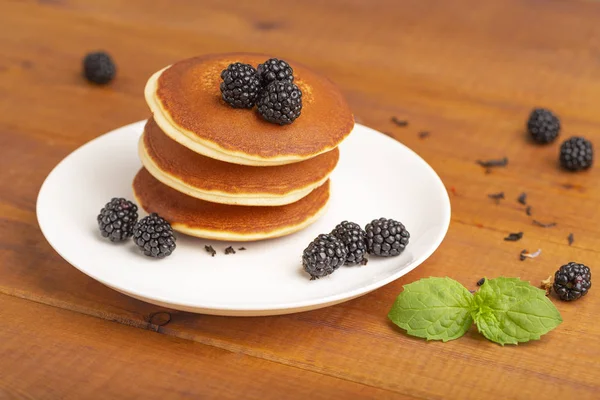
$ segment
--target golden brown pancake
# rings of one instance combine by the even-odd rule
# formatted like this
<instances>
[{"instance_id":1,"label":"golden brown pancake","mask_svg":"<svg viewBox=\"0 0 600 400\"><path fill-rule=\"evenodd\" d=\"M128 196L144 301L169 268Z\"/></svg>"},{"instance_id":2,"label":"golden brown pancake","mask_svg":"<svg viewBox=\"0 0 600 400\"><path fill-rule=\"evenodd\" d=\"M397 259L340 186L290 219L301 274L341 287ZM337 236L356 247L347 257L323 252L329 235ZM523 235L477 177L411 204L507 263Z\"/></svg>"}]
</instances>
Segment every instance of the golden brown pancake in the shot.
<instances>
[{"instance_id":1,"label":"golden brown pancake","mask_svg":"<svg viewBox=\"0 0 600 400\"><path fill-rule=\"evenodd\" d=\"M152 76L146 85L145 96L157 123L165 133L178 142L194 151L226 162L257 166L285 164L304 160L334 149L350 133L354 125L353 115L342 95L332 82L298 63L290 62L294 72L295 82L302 91L303 108L300 117L291 124L283 126L267 122L253 109L234 109L222 100L219 86L221 81L220 74L230 63L241 62L255 66L267 60L269 56L243 53L207 55L180 61Z\"/></svg>"},{"instance_id":2,"label":"golden brown pancake","mask_svg":"<svg viewBox=\"0 0 600 400\"><path fill-rule=\"evenodd\" d=\"M324 213L329 197L329 181L313 191L309 195L294 203L278 207L260 207L227 205L208 202L185 195L163 184L157 180L145 169L141 169L134 179L133 186L134 194L139 205L149 213L156 212L171 223L174 230L190 235L209 239L239 241L251 241L283 236L297 231L307 226L318 219Z\"/></svg>"},{"instance_id":3,"label":"golden brown pancake","mask_svg":"<svg viewBox=\"0 0 600 400\"><path fill-rule=\"evenodd\" d=\"M305 161L286 165L267 167L254 167L228 163L210 158L194 152L174 141L164 134L151 117L145 126L144 133L140 141L140 157L145 167L154 177L170 187L190 196L217 203L241 205L266 206L277 206L292 203L307 195L313 190L323 184L335 167L339 158L338 148Z\"/></svg>"}]
</instances>

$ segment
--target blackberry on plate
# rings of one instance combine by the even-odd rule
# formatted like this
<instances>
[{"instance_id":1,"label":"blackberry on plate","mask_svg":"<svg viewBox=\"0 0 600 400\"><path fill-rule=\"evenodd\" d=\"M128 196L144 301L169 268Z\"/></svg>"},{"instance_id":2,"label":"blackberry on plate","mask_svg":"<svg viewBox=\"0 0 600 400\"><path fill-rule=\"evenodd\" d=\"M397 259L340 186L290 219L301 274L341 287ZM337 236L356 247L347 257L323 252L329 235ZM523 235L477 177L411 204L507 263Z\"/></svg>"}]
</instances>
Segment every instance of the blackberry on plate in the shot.
<instances>
[{"instance_id":1,"label":"blackberry on plate","mask_svg":"<svg viewBox=\"0 0 600 400\"><path fill-rule=\"evenodd\" d=\"M129 238L133 235L133 230L138 218L137 210L137 206L130 201L123 198L114 198L104 206L97 217L98 226L102 236L113 242L123 241Z\"/></svg>"},{"instance_id":2,"label":"blackberry on plate","mask_svg":"<svg viewBox=\"0 0 600 400\"><path fill-rule=\"evenodd\" d=\"M220 85L223 100L231 106L235 108L251 108L255 105L260 88L260 84L256 69L250 65L237 62L230 65L220 73L223 81Z\"/></svg>"},{"instance_id":3,"label":"blackberry on plate","mask_svg":"<svg viewBox=\"0 0 600 400\"><path fill-rule=\"evenodd\" d=\"M170 255L175 250L176 246L175 242L176 238L170 224L156 213L153 213L141 219L135 226L133 235L135 243L143 252L147 256L158 258L164 258Z\"/></svg>"},{"instance_id":4,"label":"blackberry on plate","mask_svg":"<svg viewBox=\"0 0 600 400\"><path fill-rule=\"evenodd\" d=\"M559 134L561 126L559 118L548 109L540 108L536 108L531 113L527 125L528 132L534 141L541 144L546 144L554 141Z\"/></svg>"},{"instance_id":5,"label":"blackberry on plate","mask_svg":"<svg viewBox=\"0 0 600 400\"><path fill-rule=\"evenodd\" d=\"M366 226L366 241L368 254L385 257L396 256L403 252L409 241L410 235L403 224L391 219L382 218L374 220Z\"/></svg>"},{"instance_id":6,"label":"blackberry on plate","mask_svg":"<svg viewBox=\"0 0 600 400\"><path fill-rule=\"evenodd\" d=\"M359 264L363 261L366 251L366 233L358 224L347 221L343 221L334 228L331 234L336 237L346 246L347 252L347 256L345 264L350 265L355 264Z\"/></svg>"},{"instance_id":7,"label":"blackberry on plate","mask_svg":"<svg viewBox=\"0 0 600 400\"><path fill-rule=\"evenodd\" d=\"M562 143L560 150L560 155L559 157L561 166L567 170L576 171L587 169L593 165L593 146L590 141L582 137L571 137Z\"/></svg>"},{"instance_id":8,"label":"blackberry on plate","mask_svg":"<svg viewBox=\"0 0 600 400\"><path fill-rule=\"evenodd\" d=\"M300 116L302 108L302 92L294 83L285 81L272 81L261 93L257 103L258 111L263 118L271 123L275 123L280 125L291 124L294 120Z\"/></svg>"},{"instance_id":9,"label":"blackberry on plate","mask_svg":"<svg viewBox=\"0 0 600 400\"><path fill-rule=\"evenodd\" d=\"M576 300L586 295L591 287L591 270L585 265L573 262L569 262L568 264L561 266L559 270L555 273L555 277L553 286L554 290L561 300L568 301Z\"/></svg>"},{"instance_id":10,"label":"blackberry on plate","mask_svg":"<svg viewBox=\"0 0 600 400\"><path fill-rule=\"evenodd\" d=\"M342 265L346 262L347 252L346 246L339 239L332 235L328 234L322 234L312 241L304 251L302 257L303 268L311 276L311 280L317 279L331 274Z\"/></svg>"},{"instance_id":11,"label":"blackberry on plate","mask_svg":"<svg viewBox=\"0 0 600 400\"><path fill-rule=\"evenodd\" d=\"M110 82L116 75L116 67L110 55L104 52L93 52L86 55L83 61L83 74L88 81L98 84L105 84Z\"/></svg>"},{"instance_id":12,"label":"blackberry on plate","mask_svg":"<svg viewBox=\"0 0 600 400\"><path fill-rule=\"evenodd\" d=\"M294 79L293 74L293 70L290 66L286 61L275 58L272 58L259 65L257 69L260 81L262 86L265 87L270 83L274 81L287 81L292 82Z\"/></svg>"}]
</instances>

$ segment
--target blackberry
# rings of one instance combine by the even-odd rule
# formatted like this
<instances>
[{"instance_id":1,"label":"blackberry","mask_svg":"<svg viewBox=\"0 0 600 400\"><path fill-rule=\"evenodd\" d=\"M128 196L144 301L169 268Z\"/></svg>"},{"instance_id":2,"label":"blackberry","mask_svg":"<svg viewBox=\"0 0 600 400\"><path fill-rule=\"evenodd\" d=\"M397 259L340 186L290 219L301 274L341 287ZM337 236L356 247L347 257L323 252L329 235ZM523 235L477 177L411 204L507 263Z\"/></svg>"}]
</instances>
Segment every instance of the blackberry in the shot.
<instances>
[{"instance_id":1,"label":"blackberry","mask_svg":"<svg viewBox=\"0 0 600 400\"><path fill-rule=\"evenodd\" d=\"M534 141L541 144L546 144L555 140L559 134L561 126L559 118L550 111L550 110L542 108L536 108L531 113L527 125L528 132Z\"/></svg>"},{"instance_id":2,"label":"blackberry","mask_svg":"<svg viewBox=\"0 0 600 400\"><path fill-rule=\"evenodd\" d=\"M587 169L593 165L593 146L590 141L582 137L571 137L562 143L560 150L560 155L559 157L561 166L567 170L576 171Z\"/></svg>"},{"instance_id":3,"label":"blackberry","mask_svg":"<svg viewBox=\"0 0 600 400\"><path fill-rule=\"evenodd\" d=\"M136 244L143 252L147 256L158 258L164 258L170 255L175 250L176 246L175 242L176 238L170 224L156 213L153 213L141 219L135 226L133 236Z\"/></svg>"},{"instance_id":4,"label":"blackberry","mask_svg":"<svg viewBox=\"0 0 600 400\"><path fill-rule=\"evenodd\" d=\"M568 301L576 300L586 295L591 287L591 270L585 265L573 262L568 263L568 264L561 266L559 270L555 273L555 277L553 286L554 290L561 300Z\"/></svg>"},{"instance_id":5,"label":"blackberry","mask_svg":"<svg viewBox=\"0 0 600 400\"><path fill-rule=\"evenodd\" d=\"M137 206L130 201L123 198L114 198L104 206L97 217L98 226L102 236L113 242L123 241L129 238L133 235L133 230L138 218L137 210Z\"/></svg>"},{"instance_id":6,"label":"blackberry","mask_svg":"<svg viewBox=\"0 0 600 400\"><path fill-rule=\"evenodd\" d=\"M302 92L294 83L285 81L273 81L261 93L257 103L258 111L263 118L271 123L275 123L280 125L291 124L294 120L300 116L302 107Z\"/></svg>"},{"instance_id":7,"label":"blackberry","mask_svg":"<svg viewBox=\"0 0 600 400\"><path fill-rule=\"evenodd\" d=\"M116 67L110 55L104 52L93 52L86 55L83 61L83 74L88 81L98 84L107 84L116 76Z\"/></svg>"},{"instance_id":8,"label":"blackberry","mask_svg":"<svg viewBox=\"0 0 600 400\"><path fill-rule=\"evenodd\" d=\"M237 62L230 65L220 73L223 81L220 85L223 100L231 106L235 108L251 108L255 105L260 89L260 84L256 69L250 65Z\"/></svg>"},{"instance_id":9,"label":"blackberry","mask_svg":"<svg viewBox=\"0 0 600 400\"><path fill-rule=\"evenodd\" d=\"M303 268L307 273L311 275L311 280L317 279L331 274L342 265L346 262L347 250L341 241L333 235L321 234L312 242L308 246L304 251L302 257Z\"/></svg>"},{"instance_id":10,"label":"blackberry","mask_svg":"<svg viewBox=\"0 0 600 400\"><path fill-rule=\"evenodd\" d=\"M331 234L336 237L346 246L347 252L346 265L360 264L363 260L366 252L366 233L358 224L347 221L343 221L334 228Z\"/></svg>"},{"instance_id":11,"label":"blackberry","mask_svg":"<svg viewBox=\"0 0 600 400\"><path fill-rule=\"evenodd\" d=\"M374 220L366 226L366 241L368 254L385 257L396 256L403 252L409 241L410 235L403 224L391 219L382 218Z\"/></svg>"},{"instance_id":12,"label":"blackberry","mask_svg":"<svg viewBox=\"0 0 600 400\"><path fill-rule=\"evenodd\" d=\"M286 61L275 58L272 58L259 65L257 69L259 78L262 86L265 87L270 83L274 81L286 81L293 82L294 79L293 74L293 70L290 66Z\"/></svg>"}]
</instances>

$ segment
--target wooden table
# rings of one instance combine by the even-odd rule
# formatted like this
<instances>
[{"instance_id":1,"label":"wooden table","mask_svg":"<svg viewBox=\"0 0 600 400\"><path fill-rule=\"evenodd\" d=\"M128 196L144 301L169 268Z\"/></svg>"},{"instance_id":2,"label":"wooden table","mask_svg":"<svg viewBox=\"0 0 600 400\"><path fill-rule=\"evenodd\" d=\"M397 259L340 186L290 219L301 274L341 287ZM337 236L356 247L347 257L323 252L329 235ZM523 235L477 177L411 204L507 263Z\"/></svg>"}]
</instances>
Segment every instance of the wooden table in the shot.
<instances>
[{"instance_id":1,"label":"wooden table","mask_svg":"<svg viewBox=\"0 0 600 400\"><path fill-rule=\"evenodd\" d=\"M408 336L388 322L386 314L403 285L427 276L450 276L473 290L479 277L518 276L537 285L566 261L577 260L600 272L600 164L587 173L570 174L557 169L558 142L541 148L526 141L524 123L533 106L549 106L561 116L564 138L579 133L600 144L600 3L595 1L521 0L471 1L464 0L358 1L170 1L0 0L0 286L0 398L65 399L104 398L361 398L466 399L599 398L600 326L596 321L600 306L600 289L594 286L587 298L571 304L553 299L565 322L538 342L502 347L487 341L473 329L460 339L449 343L429 342ZM446 239L437 252L418 269L375 292L340 305L316 311L278 317L232 318L189 314L161 308L126 297L88 278L62 260L46 243L36 223L35 203L40 184L54 165L78 146L106 131L149 116L141 91L151 72L182 58L206 52L260 51L300 61L327 75L341 87L356 115L357 121L385 132L412 148L436 169L450 192L454 216ZM94 49L107 49L118 63L118 78L108 87L92 87L79 76L83 54ZM509 167L487 174L474 160L509 156ZM525 191L534 216L529 218L515 198ZM520 250L543 250L538 259L519 261ZM517 230L526 232L520 243L505 242L502 237ZM532 225L532 217L545 222L556 221L558 226L546 229ZM486 194L504 190L506 199L496 204ZM397 127L389 120L393 116L410 121L407 127ZM566 236L572 232L576 241L569 247ZM419 138L420 131L430 131L428 138Z\"/></svg>"}]
</instances>

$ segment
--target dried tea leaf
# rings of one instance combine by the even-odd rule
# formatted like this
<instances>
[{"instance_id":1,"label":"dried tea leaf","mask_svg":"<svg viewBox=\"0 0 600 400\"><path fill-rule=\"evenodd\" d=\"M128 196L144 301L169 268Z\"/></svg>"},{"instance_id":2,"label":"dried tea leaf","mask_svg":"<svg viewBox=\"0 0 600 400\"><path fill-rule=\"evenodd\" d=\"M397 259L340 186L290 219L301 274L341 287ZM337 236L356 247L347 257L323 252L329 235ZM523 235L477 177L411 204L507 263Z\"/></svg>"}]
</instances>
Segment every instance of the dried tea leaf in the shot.
<instances>
[{"instance_id":1,"label":"dried tea leaf","mask_svg":"<svg viewBox=\"0 0 600 400\"><path fill-rule=\"evenodd\" d=\"M519 232L515 233L509 233L509 235L503 239L506 241L516 241L520 240L523 236L523 232Z\"/></svg>"},{"instance_id":2,"label":"dried tea leaf","mask_svg":"<svg viewBox=\"0 0 600 400\"><path fill-rule=\"evenodd\" d=\"M216 254L216 251L214 249L211 245L205 245L205 249L213 258Z\"/></svg>"},{"instance_id":3,"label":"dried tea leaf","mask_svg":"<svg viewBox=\"0 0 600 400\"><path fill-rule=\"evenodd\" d=\"M545 290L546 292L546 296L549 296L553 286L554 280L554 275L550 275L547 279L541 281L541 288Z\"/></svg>"},{"instance_id":4,"label":"dried tea leaf","mask_svg":"<svg viewBox=\"0 0 600 400\"><path fill-rule=\"evenodd\" d=\"M508 159L507 157L503 157L502 159L478 160L476 161L479 165L485 168L500 167L504 167L508 165Z\"/></svg>"},{"instance_id":5,"label":"dried tea leaf","mask_svg":"<svg viewBox=\"0 0 600 400\"><path fill-rule=\"evenodd\" d=\"M226 255L231 254L236 254L236 251L232 248L234 247L230 246L225 249L225 253Z\"/></svg>"},{"instance_id":6,"label":"dried tea leaf","mask_svg":"<svg viewBox=\"0 0 600 400\"><path fill-rule=\"evenodd\" d=\"M557 224L556 222L544 223L541 222L536 220L533 220L533 224L540 227L544 228L548 228L556 226Z\"/></svg>"},{"instance_id":7,"label":"dried tea leaf","mask_svg":"<svg viewBox=\"0 0 600 400\"><path fill-rule=\"evenodd\" d=\"M400 127L404 127L408 126L408 121L406 120L402 120L398 118L395 116L394 115L391 119L392 122L396 125Z\"/></svg>"}]
</instances>

